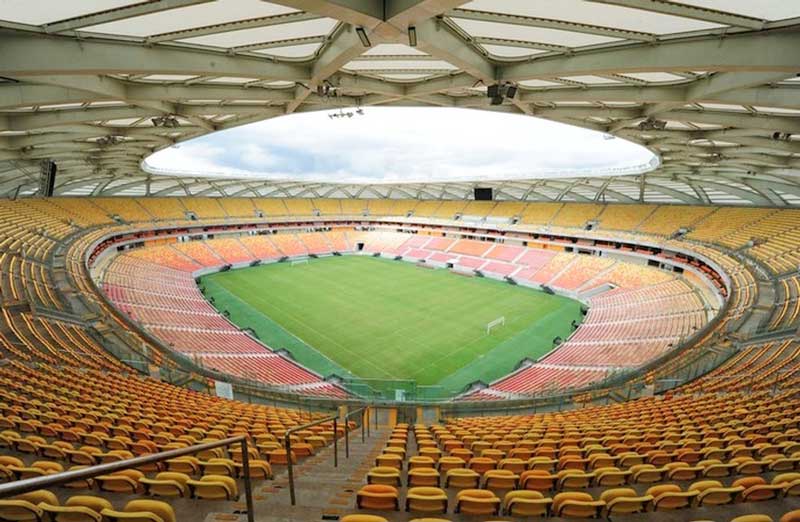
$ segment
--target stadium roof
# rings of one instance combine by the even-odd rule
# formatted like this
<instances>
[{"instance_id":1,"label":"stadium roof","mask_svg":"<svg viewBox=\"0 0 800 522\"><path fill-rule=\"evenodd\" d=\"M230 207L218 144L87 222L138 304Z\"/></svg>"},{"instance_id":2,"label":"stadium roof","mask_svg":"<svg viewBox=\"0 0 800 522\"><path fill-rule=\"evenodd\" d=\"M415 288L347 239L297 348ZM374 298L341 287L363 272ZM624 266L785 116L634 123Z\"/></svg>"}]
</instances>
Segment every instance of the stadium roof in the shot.
<instances>
[{"instance_id":1,"label":"stadium roof","mask_svg":"<svg viewBox=\"0 0 800 522\"><path fill-rule=\"evenodd\" d=\"M0 195L31 194L38 188L38 161L51 158L59 165L56 194L133 195L254 195L360 197L467 197L473 183L342 185L162 175L142 170L142 160L156 150L207 133L289 113L352 106L387 105L465 107L532 115L610 133L645 145L659 156L662 163L649 173L599 178L493 182L503 199L777 205L800 204L800 3L781 0L408 0L80 0L2 0L0 12ZM486 88L496 84L518 86L516 96L492 106Z\"/></svg>"}]
</instances>

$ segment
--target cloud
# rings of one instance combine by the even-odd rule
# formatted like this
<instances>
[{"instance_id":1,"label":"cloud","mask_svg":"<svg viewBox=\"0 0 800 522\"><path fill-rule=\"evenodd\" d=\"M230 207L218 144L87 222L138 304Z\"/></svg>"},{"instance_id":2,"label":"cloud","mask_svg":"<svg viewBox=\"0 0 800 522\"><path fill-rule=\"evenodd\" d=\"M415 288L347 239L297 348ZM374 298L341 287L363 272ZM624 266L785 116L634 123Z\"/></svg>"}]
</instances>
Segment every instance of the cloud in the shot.
<instances>
[{"instance_id":1,"label":"cloud","mask_svg":"<svg viewBox=\"0 0 800 522\"><path fill-rule=\"evenodd\" d=\"M333 111L294 114L211 134L159 152L148 158L148 163L155 168L226 176L335 181L426 181L460 179L500 179L587 175L588 170L631 166L648 162L653 155L644 148L621 139L606 139L600 133L536 118L465 109L368 107L363 116L331 119L327 115Z\"/></svg>"}]
</instances>

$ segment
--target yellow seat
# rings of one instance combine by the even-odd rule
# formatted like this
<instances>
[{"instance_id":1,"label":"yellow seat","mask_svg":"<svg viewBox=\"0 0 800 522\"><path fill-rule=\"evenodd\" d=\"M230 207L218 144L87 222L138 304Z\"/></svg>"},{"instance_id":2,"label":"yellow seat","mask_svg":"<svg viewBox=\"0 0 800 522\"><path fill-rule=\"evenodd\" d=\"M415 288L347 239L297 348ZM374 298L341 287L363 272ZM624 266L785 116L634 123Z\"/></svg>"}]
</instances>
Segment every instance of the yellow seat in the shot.
<instances>
[{"instance_id":1,"label":"yellow seat","mask_svg":"<svg viewBox=\"0 0 800 522\"><path fill-rule=\"evenodd\" d=\"M375 462L376 466L385 467L394 467L402 471L403 465L403 459L400 455L389 453L384 453L377 456Z\"/></svg>"},{"instance_id":2,"label":"yellow seat","mask_svg":"<svg viewBox=\"0 0 800 522\"><path fill-rule=\"evenodd\" d=\"M761 477L747 477L736 480L732 483L732 487L741 487L745 489L739 494L739 500L746 502L754 502L770 500L777 498L783 493L783 486L775 484L769 484Z\"/></svg>"},{"instance_id":3,"label":"yellow seat","mask_svg":"<svg viewBox=\"0 0 800 522\"><path fill-rule=\"evenodd\" d=\"M476 471L470 469L454 468L446 472L445 479L445 488L476 488L479 486L480 476Z\"/></svg>"},{"instance_id":4,"label":"yellow seat","mask_svg":"<svg viewBox=\"0 0 800 522\"><path fill-rule=\"evenodd\" d=\"M250 477L258 479L271 479L273 476L271 465L265 460L254 459L249 461ZM235 463L236 472L238 476L243 477L244 473L243 464L239 463Z\"/></svg>"},{"instance_id":5,"label":"yellow seat","mask_svg":"<svg viewBox=\"0 0 800 522\"><path fill-rule=\"evenodd\" d=\"M455 513L463 513L469 515L495 515L499 513L501 501L492 491L480 489L466 489L458 492L456 498Z\"/></svg>"},{"instance_id":6,"label":"yellow seat","mask_svg":"<svg viewBox=\"0 0 800 522\"><path fill-rule=\"evenodd\" d=\"M563 492L557 494L553 499L552 512L554 516L569 518L598 518L606 504L601 501L595 501L590 494L582 492Z\"/></svg>"},{"instance_id":7,"label":"yellow seat","mask_svg":"<svg viewBox=\"0 0 800 522\"><path fill-rule=\"evenodd\" d=\"M599 499L606 503L606 513L609 518L611 515L640 513L645 512L652 501L654 497L647 495L639 496L635 490L630 488L616 488L603 491Z\"/></svg>"},{"instance_id":8,"label":"yellow seat","mask_svg":"<svg viewBox=\"0 0 800 522\"><path fill-rule=\"evenodd\" d=\"M440 480L440 474L437 470L430 468L418 468L412 469L408 472L408 486L427 486L438 487Z\"/></svg>"},{"instance_id":9,"label":"yellow seat","mask_svg":"<svg viewBox=\"0 0 800 522\"><path fill-rule=\"evenodd\" d=\"M462 468L466 468L466 461L460 457L450 456L442 456L436 463L437 468L441 473L445 473L452 469Z\"/></svg>"},{"instance_id":10,"label":"yellow seat","mask_svg":"<svg viewBox=\"0 0 800 522\"><path fill-rule=\"evenodd\" d=\"M112 503L105 499L100 497L79 495L71 497L65 502L64 506L51 505L46 503L40 503L39 507L43 509L54 522L101 522L103 518L101 514L102 510L109 510L113 509Z\"/></svg>"},{"instance_id":11,"label":"yellow seat","mask_svg":"<svg viewBox=\"0 0 800 522\"><path fill-rule=\"evenodd\" d=\"M508 490L516 489L519 476L510 470L500 469L495 470L489 470L484 473L483 478L483 489Z\"/></svg>"},{"instance_id":12,"label":"yellow seat","mask_svg":"<svg viewBox=\"0 0 800 522\"><path fill-rule=\"evenodd\" d=\"M745 515L734 518L729 522L774 522L771 516L761 514L751 514L749 515Z\"/></svg>"},{"instance_id":13,"label":"yellow seat","mask_svg":"<svg viewBox=\"0 0 800 522\"><path fill-rule=\"evenodd\" d=\"M631 482L638 484L646 484L660 482L662 481L667 468L658 468L652 464L638 464L631 467L629 471L631 472Z\"/></svg>"},{"instance_id":14,"label":"yellow seat","mask_svg":"<svg viewBox=\"0 0 800 522\"><path fill-rule=\"evenodd\" d=\"M59 502L56 496L52 492L44 490L37 490L32 492L19 495L10 499L0 500L0 520L6 520L14 522L19 521L42 521L44 516L44 511L39 504L45 504L49 506L58 506Z\"/></svg>"},{"instance_id":15,"label":"yellow seat","mask_svg":"<svg viewBox=\"0 0 800 522\"><path fill-rule=\"evenodd\" d=\"M688 491L698 491L697 502L698 506L711 505L723 505L733 503L737 495L744 491L742 486L725 488L719 481L710 480L696 482L689 486Z\"/></svg>"},{"instance_id":16,"label":"yellow seat","mask_svg":"<svg viewBox=\"0 0 800 522\"><path fill-rule=\"evenodd\" d=\"M380 466L372 468L367 474L367 484L381 484L401 487L402 483L400 471L396 467Z\"/></svg>"},{"instance_id":17,"label":"yellow seat","mask_svg":"<svg viewBox=\"0 0 800 522\"><path fill-rule=\"evenodd\" d=\"M172 507L168 504L164 502L153 500L138 499L128 502L122 511L116 511L109 509L104 509L101 513L105 518L112 522L176 522L175 514Z\"/></svg>"},{"instance_id":18,"label":"yellow seat","mask_svg":"<svg viewBox=\"0 0 800 522\"><path fill-rule=\"evenodd\" d=\"M522 517L549 517L552 498L545 498L543 494L537 491L509 491L503 499L502 508L503 513L509 516Z\"/></svg>"},{"instance_id":19,"label":"yellow seat","mask_svg":"<svg viewBox=\"0 0 800 522\"><path fill-rule=\"evenodd\" d=\"M142 478L138 481L143 486L145 493L152 495L166 497L189 497L189 490L187 483L191 480L189 476L185 474L176 472L161 472L156 475L155 479Z\"/></svg>"},{"instance_id":20,"label":"yellow seat","mask_svg":"<svg viewBox=\"0 0 800 522\"><path fill-rule=\"evenodd\" d=\"M199 459L192 456L177 457L179 458L170 459L166 461L167 471L183 473L189 475L197 475L200 473L201 467Z\"/></svg>"},{"instance_id":21,"label":"yellow seat","mask_svg":"<svg viewBox=\"0 0 800 522\"><path fill-rule=\"evenodd\" d=\"M371 484L363 487L357 492L356 504L358 508L362 509L379 510L399 510L399 497L397 488L388 485L378 484Z\"/></svg>"},{"instance_id":22,"label":"yellow seat","mask_svg":"<svg viewBox=\"0 0 800 522\"><path fill-rule=\"evenodd\" d=\"M284 465L288 464L288 457L287 453L285 449L276 449L268 452L268 462L272 465ZM293 450L291 456L292 462L293 464L297 462L297 457Z\"/></svg>"},{"instance_id":23,"label":"yellow seat","mask_svg":"<svg viewBox=\"0 0 800 522\"><path fill-rule=\"evenodd\" d=\"M547 471L538 469L534 469L521 473L519 480L519 486L523 489L544 492L554 489L555 484L558 479L557 475L552 475Z\"/></svg>"},{"instance_id":24,"label":"yellow seat","mask_svg":"<svg viewBox=\"0 0 800 522\"><path fill-rule=\"evenodd\" d=\"M138 481L143 478L144 474L137 470L129 470L117 471L109 475L95 476L95 480L101 490L105 491L121 493L140 493L142 489Z\"/></svg>"},{"instance_id":25,"label":"yellow seat","mask_svg":"<svg viewBox=\"0 0 800 522\"><path fill-rule=\"evenodd\" d=\"M186 483L191 490L194 497L203 499L220 500L234 500L238 499L239 495L236 481L232 477L221 475L205 475L198 481L191 480Z\"/></svg>"},{"instance_id":26,"label":"yellow seat","mask_svg":"<svg viewBox=\"0 0 800 522\"><path fill-rule=\"evenodd\" d=\"M406 511L414 512L433 513L447 513L448 498L446 493L441 489L437 487L410 487L406 496Z\"/></svg>"},{"instance_id":27,"label":"yellow seat","mask_svg":"<svg viewBox=\"0 0 800 522\"><path fill-rule=\"evenodd\" d=\"M616 467L602 467L594 470L595 476L595 481L597 486L620 486L626 483L631 473L628 471L622 471Z\"/></svg>"},{"instance_id":28,"label":"yellow seat","mask_svg":"<svg viewBox=\"0 0 800 522\"><path fill-rule=\"evenodd\" d=\"M590 487L595 477L595 473L586 473L576 470L567 469L557 473L557 487L559 490L580 489L584 489Z\"/></svg>"},{"instance_id":29,"label":"yellow seat","mask_svg":"<svg viewBox=\"0 0 800 522\"><path fill-rule=\"evenodd\" d=\"M350 514L343 516L340 520L340 522L388 522L386 518L375 515L365 514Z\"/></svg>"},{"instance_id":30,"label":"yellow seat","mask_svg":"<svg viewBox=\"0 0 800 522\"><path fill-rule=\"evenodd\" d=\"M220 458L212 458L205 462L200 462L200 466L202 470L203 474L212 475L224 475L233 477L236 473L236 464L232 459Z\"/></svg>"},{"instance_id":31,"label":"yellow seat","mask_svg":"<svg viewBox=\"0 0 800 522\"><path fill-rule=\"evenodd\" d=\"M800 522L800 509L795 510L785 513L779 520L779 522Z\"/></svg>"},{"instance_id":32,"label":"yellow seat","mask_svg":"<svg viewBox=\"0 0 800 522\"><path fill-rule=\"evenodd\" d=\"M432 469L436 467L436 461L432 458L428 456L411 456L408 461L408 469L411 470L418 468L430 468Z\"/></svg>"},{"instance_id":33,"label":"yellow seat","mask_svg":"<svg viewBox=\"0 0 800 522\"><path fill-rule=\"evenodd\" d=\"M497 461L491 458L487 457L472 457L468 462L468 468L482 475L484 473L489 470L497 468Z\"/></svg>"}]
</instances>

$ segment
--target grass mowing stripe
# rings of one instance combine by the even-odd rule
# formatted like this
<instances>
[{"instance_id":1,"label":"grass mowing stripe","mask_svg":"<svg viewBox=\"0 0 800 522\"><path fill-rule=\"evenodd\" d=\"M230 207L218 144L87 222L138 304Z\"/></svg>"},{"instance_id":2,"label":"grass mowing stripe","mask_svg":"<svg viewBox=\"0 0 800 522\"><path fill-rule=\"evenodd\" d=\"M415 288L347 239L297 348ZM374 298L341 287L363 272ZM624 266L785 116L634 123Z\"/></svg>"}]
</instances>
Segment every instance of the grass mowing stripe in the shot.
<instances>
[{"instance_id":1,"label":"grass mowing stripe","mask_svg":"<svg viewBox=\"0 0 800 522\"><path fill-rule=\"evenodd\" d=\"M268 345L279 346L269 337L274 334L293 335L302 341L297 360L321 373L330 373L315 365L325 356L339 366L362 378L413 379L421 385L444 384L449 390L457 390L475 379L493 380L512 369L515 362L527 356L547 352L555 335L566 336L571 331L570 322L581 317L579 302L494 280L456 276L445 270L420 269L409 263L361 256L345 256L309 260L308 264L292 266L282 263L225 272L204 277L209 296L222 291L230 292L279 328L261 328L268 331L262 338ZM506 324L486 336L485 325L500 316L506 316ZM247 314L248 323L241 323L232 313L232 321L259 331L257 314ZM317 357L307 356L317 350Z\"/></svg>"},{"instance_id":2,"label":"grass mowing stripe","mask_svg":"<svg viewBox=\"0 0 800 522\"><path fill-rule=\"evenodd\" d=\"M288 350L298 363L311 369L324 376L332 374L337 374L343 377L353 377L348 370L342 367L309 345L292 333L283 328L258 310L213 280L203 280L206 296L214 297L215 305L219 310L228 310L230 314L230 321L242 327L250 327L256 332L259 338L275 350L282 349Z\"/></svg>"}]
</instances>

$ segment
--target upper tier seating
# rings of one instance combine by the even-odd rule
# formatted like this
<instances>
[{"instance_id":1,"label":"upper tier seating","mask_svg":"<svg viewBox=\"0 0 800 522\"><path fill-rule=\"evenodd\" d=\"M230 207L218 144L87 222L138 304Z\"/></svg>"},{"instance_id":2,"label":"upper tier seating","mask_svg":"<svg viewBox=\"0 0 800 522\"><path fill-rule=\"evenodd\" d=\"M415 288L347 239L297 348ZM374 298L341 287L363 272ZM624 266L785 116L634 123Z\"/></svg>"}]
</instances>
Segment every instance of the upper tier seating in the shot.
<instances>
[{"instance_id":1,"label":"upper tier seating","mask_svg":"<svg viewBox=\"0 0 800 522\"><path fill-rule=\"evenodd\" d=\"M667 205L659 207L640 224L636 228L639 232L656 235L664 236L668 236L676 232L681 228L692 228L694 224L716 210L716 207L696 207L674 206Z\"/></svg>"},{"instance_id":2,"label":"upper tier seating","mask_svg":"<svg viewBox=\"0 0 800 522\"><path fill-rule=\"evenodd\" d=\"M138 200L139 204L145 208L145 210L157 220L186 220L186 208L183 206L178 198L142 198Z\"/></svg>"},{"instance_id":3,"label":"upper tier seating","mask_svg":"<svg viewBox=\"0 0 800 522\"><path fill-rule=\"evenodd\" d=\"M600 229L609 230L621 230L625 231L635 229L657 208L655 205L641 204L629 204L627 205L607 205L597 218Z\"/></svg>"},{"instance_id":4,"label":"upper tier seating","mask_svg":"<svg viewBox=\"0 0 800 522\"><path fill-rule=\"evenodd\" d=\"M183 207L192 212L200 219L221 219L229 217L219 202L217 198L180 198Z\"/></svg>"},{"instance_id":5,"label":"upper tier seating","mask_svg":"<svg viewBox=\"0 0 800 522\"><path fill-rule=\"evenodd\" d=\"M603 209L603 205L576 203L561 208L551 221L552 226L567 227L583 227L587 222L596 218Z\"/></svg>"}]
</instances>

